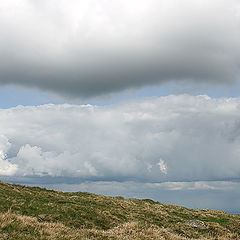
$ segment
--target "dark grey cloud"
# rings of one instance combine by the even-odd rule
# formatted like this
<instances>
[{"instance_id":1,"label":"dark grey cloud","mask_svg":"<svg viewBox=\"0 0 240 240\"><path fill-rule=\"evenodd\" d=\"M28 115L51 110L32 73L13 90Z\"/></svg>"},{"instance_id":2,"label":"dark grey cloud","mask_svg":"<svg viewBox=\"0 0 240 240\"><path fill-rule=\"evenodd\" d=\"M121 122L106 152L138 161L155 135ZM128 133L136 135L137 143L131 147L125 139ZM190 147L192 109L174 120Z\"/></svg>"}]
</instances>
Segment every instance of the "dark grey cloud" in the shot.
<instances>
[{"instance_id":1,"label":"dark grey cloud","mask_svg":"<svg viewBox=\"0 0 240 240\"><path fill-rule=\"evenodd\" d=\"M82 98L99 96L132 88L161 84L171 81L176 82L223 84L233 83L239 74L240 46L240 25L239 2L235 0L215 0L211 1L203 0L189 1L166 0L100 1L95 0L83 1L60 1L54 0L50 1L6 0L0 2L0 28L1 32L0 43L0 85L7 85L11 84L39 89L63 95Z\"/></svg>"}]
</instances>

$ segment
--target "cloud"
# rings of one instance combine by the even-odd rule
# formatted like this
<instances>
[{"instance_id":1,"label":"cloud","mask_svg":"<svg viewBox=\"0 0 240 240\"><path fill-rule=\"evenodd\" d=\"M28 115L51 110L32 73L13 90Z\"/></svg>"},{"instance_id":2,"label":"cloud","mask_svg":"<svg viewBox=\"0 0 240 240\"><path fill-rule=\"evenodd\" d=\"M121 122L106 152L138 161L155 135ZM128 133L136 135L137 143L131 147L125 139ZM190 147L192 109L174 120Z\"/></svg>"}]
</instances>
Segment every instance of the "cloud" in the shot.
<instances>
[{"instance_id":1,"label":"cloud","mask_svg":"<svg viewBox=\"0 0 240 240\"><path fill-rule=\"evenodd\" d=\"M163 160L161 158L158 164L157 162L157 166L158 165L160 170L161 170L162 173L167 174L167 167Z\"/></svg>"},{"instance_id":2,"label":"cloud","mask_svg":"<svg viewBox=\"0 0 240 240\"><path fill-rule=\"evenodd\" d=\"M0 110L0 131L2 135L0 143L1 151L5 157L0 160L6 164L0 166L1 174L13 177L44 178L48 181L70 181L75 182L83 180L157 182L161 182L231 180L239 177L240 171L240 164L239 160L240 152L240 134L239 130L240 122L240 98L231 98L213 99L206 96L172 95L167 97L139 99L126 103L109 106L71 105L47 105L27 107L19 106L15 108Z\"/></svg>"},{"instance_id":3,"label":"cloud","mask_svg":"<svg viewBox=\"0 0 240 240\"><path fill-rule=\"evenodd\" d=\"M8 141L6 137L2 135L0 135L0 176L10 176L16 173L17 169L17 165L16 164L12 164L7 160L6 159L7 156L6 155L7 150L9 149L11 145Z\"/></svg>"},{"instance_id":4,"label":"cloud","mask_svg":"<svg viewBox=\"0 0 240 240\"><path fill-rule=\"evenodd\" d=\"M87 1L47 0L38 1L18 0L3 0L0 4L0 28L1 32L0 45L0 85L16 85L49 91L60 95L83 98L93 97L129 89L172 82L223 84L233 83L239 75L240 45L239 41L240 35L240 15L239 0L197 0L193 1L187 0L182 1L172 0L123 0L103 1L91 0Z\"/></svg>"}]
</instances>

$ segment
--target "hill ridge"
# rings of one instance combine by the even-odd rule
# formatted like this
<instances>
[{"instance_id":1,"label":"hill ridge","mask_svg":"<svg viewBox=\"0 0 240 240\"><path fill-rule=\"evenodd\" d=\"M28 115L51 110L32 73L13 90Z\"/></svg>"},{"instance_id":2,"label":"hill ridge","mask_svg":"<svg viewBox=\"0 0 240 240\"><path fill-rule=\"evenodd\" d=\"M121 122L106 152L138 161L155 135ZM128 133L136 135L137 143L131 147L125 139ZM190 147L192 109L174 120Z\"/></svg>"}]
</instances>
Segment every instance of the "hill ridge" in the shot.
<instances>
[{"instance_id":1,"label":"hill ridge","mask_svg":"<svg viewBox=\"0 0 240 240\"><path fill-rule=\"evenodd\" d=\"M188 209L183 207L156 202L150 199L125 199L122 197L110 197L84 192L64 192L36 187L29 187L22 185L5 183L0 180L0 239L93 239L169 239L240 239L240 215L232 215L222 211L209 210L205 209Z\"/></svg>"}]
</instances>

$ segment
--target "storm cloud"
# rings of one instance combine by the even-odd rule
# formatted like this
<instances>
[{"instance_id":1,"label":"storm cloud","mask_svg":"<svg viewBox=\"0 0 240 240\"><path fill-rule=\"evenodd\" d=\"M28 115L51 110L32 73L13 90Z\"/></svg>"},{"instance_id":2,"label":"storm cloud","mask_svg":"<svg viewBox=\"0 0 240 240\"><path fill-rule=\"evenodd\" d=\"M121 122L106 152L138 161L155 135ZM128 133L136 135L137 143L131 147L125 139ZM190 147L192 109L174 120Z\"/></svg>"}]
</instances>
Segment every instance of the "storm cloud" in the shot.
<instances>
[{"instance_id":1,"label":"storm cloud","mask_svg":"<svg viewBox=\"0 0 240 240\"><path fill-rule=\"evenodd\" d=\"M135 181L140 182L209 181L232 180L240 177L240 164L239 160L240 152L240 98L232 98L212 99L207 96L171 95L167 97L140 99L125 103L109 106L75 105L64 104L64 105L21 106L14 108L0 110L0 162L0 175L12 177L41 177L53 182L62 177L65 184L70 178L74 181L82 180L97 181Z\"/></svg>"},{"instance_id":2,"label":"storm cloud","mask_svg":"<svg viewBox=\"0 0 240 240\"><path fill-rule=\"evenodd\" d=\"M227 84L234 83L239 76L240 44L240 14L239 1L235 0L185 0L181 1L175 0L109 0L103 1L91 0L87 1L49 0L36 1L20 0L2 0L0 4L0 85L15 85L37 89L66 96L82 98L94 97L115 92L171 82L180 83L185 82L190 83Z\"/></svg>"}]
</instances>

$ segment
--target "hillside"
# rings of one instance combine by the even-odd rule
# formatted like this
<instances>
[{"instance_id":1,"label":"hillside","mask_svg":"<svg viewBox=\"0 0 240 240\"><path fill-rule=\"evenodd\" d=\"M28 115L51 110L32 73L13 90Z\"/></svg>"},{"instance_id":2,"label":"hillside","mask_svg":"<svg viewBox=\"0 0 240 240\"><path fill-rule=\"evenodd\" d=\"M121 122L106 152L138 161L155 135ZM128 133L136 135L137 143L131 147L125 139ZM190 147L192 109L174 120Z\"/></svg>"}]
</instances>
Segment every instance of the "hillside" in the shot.
<instances>
[{"instance_id":1,"label":"hillside","mask_svg":"<svg viewBox=\"0 0 240 240\"><path fill-rule=\"evenodd\" d=\"M7 184L0 181L0 240L11 239L70 239L119 239L177 239L240 239L240 215L231 215L221 211L205 210L193 210L173 205L163 204L147 199L143 200L133 199L124 199L121 197L109 197L82 192L70 193L44 189L37 187L28 187L20 185Z\"/></svg>"}]
</instances>

